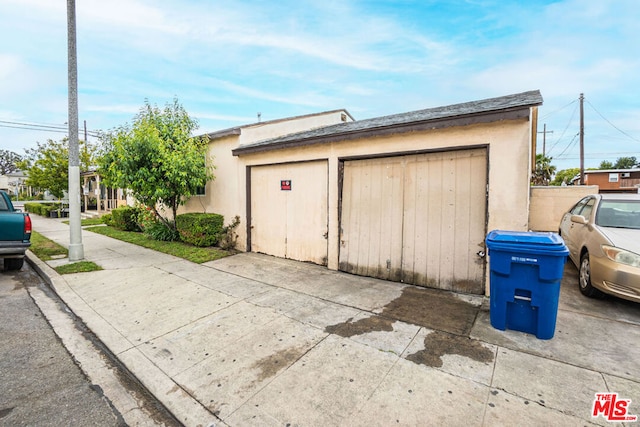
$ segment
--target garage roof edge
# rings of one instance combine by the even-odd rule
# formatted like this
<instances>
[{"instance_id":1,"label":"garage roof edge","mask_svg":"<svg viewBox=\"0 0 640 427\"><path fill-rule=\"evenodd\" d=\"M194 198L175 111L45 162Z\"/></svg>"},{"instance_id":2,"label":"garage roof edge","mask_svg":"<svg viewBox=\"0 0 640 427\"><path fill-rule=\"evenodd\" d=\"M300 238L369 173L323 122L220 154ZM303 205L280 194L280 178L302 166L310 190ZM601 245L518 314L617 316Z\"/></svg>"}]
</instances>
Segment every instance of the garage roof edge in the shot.
<instances>
[{"instance_id":1,"label":"garage roof edge","mask_svg":"<svg viewBox=\"0 0 640 427\"><path fill-rule=\"evenodd\" d=\"M229 136L240 135L243 129L248 128L267 125L282 122L298 119L336 113L345 113L351 120L355 120L351 114L345 109L336 109L327 111L296 116L265 121L258 122L234 127L208 133L202 135L207 137L211 140L218 139Z\"/></svg>"},{"instance_id":2,"label":"garage roof edge","mask_svg":"<svg viewBox=\"0 0 640 427\"><path fill-rule=\"evenodd\" d=\"M253 153L330 142L347 139L354 139L364 136L380 136L397 132L437 128L490 122L509 119L528 118L529 114L529 108L541 105L543 100L539 90L535 90L511 95L427 109L328 126L298 133L261 141L234 149L231 153L235 156Z\"/></svg>"}]
</instances>

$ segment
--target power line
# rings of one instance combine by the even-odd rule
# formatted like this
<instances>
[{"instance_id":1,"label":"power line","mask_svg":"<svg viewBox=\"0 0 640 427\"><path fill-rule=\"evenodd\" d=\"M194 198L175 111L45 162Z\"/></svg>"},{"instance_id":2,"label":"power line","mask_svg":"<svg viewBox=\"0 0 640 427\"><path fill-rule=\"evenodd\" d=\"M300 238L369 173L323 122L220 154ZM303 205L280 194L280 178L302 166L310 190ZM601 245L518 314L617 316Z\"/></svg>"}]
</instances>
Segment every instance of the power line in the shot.
<instances>
[{"instance_id":1,"label":"power line","mask_svg":"<svg viewBox=\"0 0 640 427\"><path fill-rule=\"evenodd\" d=\"M547 118L553 114L557 113L557 112L561 111L571 105L577 102L577 100L574 100L564 106L556 110L546 114L545 116L541 117L541 120L543 120Z\"/></svg>"},{"instance_id":2,"label":"power line","mask_svg":"<svg viewBox=\"0 0 640 427\"><path fill-rule=\"evenodd\" d=\"M593 153L585 154L585 159L599 159L603 160L610 159L616 159L620 156L633 155L638 153L632 152L620 152L616 153ZM555 157L554 160L572 160L579 159L579 155L567 153L567 155L560 157Z\"/></svg>"},{"instance_id":3,"label":"power line","mask_svg":"<svg viewBox=\"0 0 640 427\"><path fill-rule=\"evenodd\" d=\"M0 120L0 127L10 128L39 131L47 132L68 133L68 129L66 125L41 124L33 123L18 122L12 121ZM87 134L93 137L100 137L102 132L98 131L89 131L88 129Z\"/></svg>"},{"instance_id":4,"label":"power line","mask_svg":"<svg viewBox=\"0 0 640 427\"><path fill-rule=\"evenodd\" d=\"M50 124L46 124L28 123L18 122L12 121L0 120L0 123L23 126L30 126L42 128L57 129L66 129L66 125Z\"/></svg>"},{"instance_id":5,"label":"power line","mask_svg":"<svg viewBox=\"0 0 640 427\"><path fill-rule=\"evenodd\" d=\"M587 102L596 113L604 120L615 129L624 135L633 140L637 142L640 142L640 140L637 139L620 129L611 122L600 113L587 99Z\"/></svg>"},{"instance_id":6,"label":"power line","mask_svg":"<svg viewBox=\"0 0 640 427\"><path fill-rule=\"evenodd\" d=\"M576 141L577 143L576 139L579 135L580 134L575 134L571 141L569 143L565 148L557 157L558 158L559 158L573 146L575 146Z\"/></svg>"},{"instance_id":7,"label":"power line","mask_svg":"<svg viewBox=\"0 0 640 427\"><path fill-rule=\"evenodd\" d=\"M578 106L577 101L573 101L572 103L568 104L569 105L576 103L576 105L568 122L561 134L556 141L550 148L548 152L549 154L547 155L550 155L551 151L555 148L560 141L561 141L569 127L572 123L577 110L579 105ZM573 138L572 140L569 144L573 143Z\"/></svg>"}]
</instances>

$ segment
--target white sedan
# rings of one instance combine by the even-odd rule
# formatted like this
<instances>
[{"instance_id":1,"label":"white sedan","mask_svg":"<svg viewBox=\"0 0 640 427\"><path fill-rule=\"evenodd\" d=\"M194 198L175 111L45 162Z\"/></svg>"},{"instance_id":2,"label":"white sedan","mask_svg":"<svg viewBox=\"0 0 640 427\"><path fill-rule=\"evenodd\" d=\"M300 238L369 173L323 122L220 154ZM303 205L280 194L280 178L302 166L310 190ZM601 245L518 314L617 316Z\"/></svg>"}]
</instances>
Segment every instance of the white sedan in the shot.
<instances>
[{"instance_id":1,"label":"white sedan","mask_svg":"<svg viewBox=\"0 0 640 427\"><path fill-rule=\"evenodd\" d=\"M640 194L598 194L588 196L582 199L564 215L561 221L559 233L563 238L570 252L569 257L579 269L579 289L585 296L598 297L604 293L640 303Z\"/></svg>"}]
</instances>

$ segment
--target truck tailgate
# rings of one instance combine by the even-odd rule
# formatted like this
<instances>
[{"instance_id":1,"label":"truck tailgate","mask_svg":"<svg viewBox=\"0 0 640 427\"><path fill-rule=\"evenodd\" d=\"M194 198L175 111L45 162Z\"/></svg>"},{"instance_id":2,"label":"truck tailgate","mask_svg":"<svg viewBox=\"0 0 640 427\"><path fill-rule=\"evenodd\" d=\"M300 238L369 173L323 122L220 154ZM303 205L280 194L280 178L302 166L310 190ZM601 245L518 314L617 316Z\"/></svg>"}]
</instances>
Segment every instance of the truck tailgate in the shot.
<instances>
[{"instance_id":1,"label":"truck tailgate","mask_svg":"<svg viewBox=\"0 0 640 427\"><path fill-rule=\"evenodd\" d=\"M28 236L25 235L24 231L25 217L24 219L25 214L20 212L0 212L0 241L21 241L28 240Z\"/></svg>"}]
</instances>

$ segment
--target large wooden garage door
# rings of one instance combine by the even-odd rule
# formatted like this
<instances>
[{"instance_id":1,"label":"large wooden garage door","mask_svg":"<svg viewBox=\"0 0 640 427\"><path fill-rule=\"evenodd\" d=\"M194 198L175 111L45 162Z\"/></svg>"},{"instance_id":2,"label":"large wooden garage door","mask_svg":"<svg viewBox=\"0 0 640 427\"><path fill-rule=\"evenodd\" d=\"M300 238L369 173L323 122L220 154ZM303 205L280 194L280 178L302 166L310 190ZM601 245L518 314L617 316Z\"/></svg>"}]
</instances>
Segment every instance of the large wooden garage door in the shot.
<instances>
[{"instance_id":1,"label":"large wooden garage door","mask_svg":"<svg viewBox=\"0 0 640 427\"><path fill-rule=\"evenodd\" d=\"M486 227L486 200L487 166L485 148L364 160L344 161L339 269L346 272L424 286L478 294L484 294L484 261L476 254L483 249Z\"/></svg>"},{"instance_id":2,"label":"large wooden garage door","mask_svg":"<svg viewBox=\"0 0 640 427\"><path fill-rule=\"evenodd\" d=\"M307 261L323 265L327 265L327 250L328 212L327 201L328 179L328 161L296 163L251 167L251 251L302 261ZM290 181L290 187L281 185L283 181Z\"/></svg>"}]
</instances>

